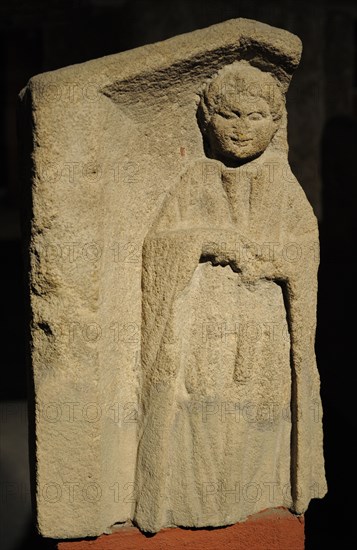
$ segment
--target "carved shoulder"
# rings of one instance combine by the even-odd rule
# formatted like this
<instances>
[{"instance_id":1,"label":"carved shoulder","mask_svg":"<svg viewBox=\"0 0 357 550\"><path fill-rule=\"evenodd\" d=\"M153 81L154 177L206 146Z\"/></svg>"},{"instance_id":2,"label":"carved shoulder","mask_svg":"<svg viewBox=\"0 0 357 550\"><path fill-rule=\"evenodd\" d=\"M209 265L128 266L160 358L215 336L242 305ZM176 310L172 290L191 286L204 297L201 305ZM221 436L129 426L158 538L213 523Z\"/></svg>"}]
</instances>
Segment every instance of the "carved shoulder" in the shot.
<instances>
[{"instance_id":1,"label":"carved shoulder","mask_svg":"<svg viewBox=\"0 0 357 550\"><path fill-rule=\"evenodd\" d=\"M215 160L203 158L193 162L180 177L178 181L170 190L159 212L151 231L158 232L175 229L185 229L197 227L208 227L214 225L221 226L223 221L230 218L229 208L226 195L222 186L222 164Z\"/></svg>"},{"instance_id":2,"label":"carved shoulder","mask_svg":"<svg viewBox=\"0 0 357 550\"><path fill-rule=\"evenodd\" d=\"M303 189L289 167L289 173L285 183L285 197L284 206L283 225L286 232L290 235L297 237L302 237L309 234L311 237L318 238L318 229L317 220L310 202L309 202Z\"/></svg>"}]
</instances>

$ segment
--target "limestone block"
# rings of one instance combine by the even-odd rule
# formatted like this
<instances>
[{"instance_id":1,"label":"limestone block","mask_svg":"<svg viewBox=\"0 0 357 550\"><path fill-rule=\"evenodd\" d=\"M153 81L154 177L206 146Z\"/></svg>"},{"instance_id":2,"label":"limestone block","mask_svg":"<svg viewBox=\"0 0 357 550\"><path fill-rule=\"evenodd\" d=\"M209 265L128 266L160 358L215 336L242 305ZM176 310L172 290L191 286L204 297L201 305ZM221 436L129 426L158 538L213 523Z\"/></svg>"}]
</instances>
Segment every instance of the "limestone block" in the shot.
<instances>
[{"instance_id":1,"label":"limestone block","mask_svg":"<svg viewBox=\"0 0 357 550\"><path fill-rule=\"evenodd\" d=\"M24 235L28 273L30 360L34 415L32 435L34 487L38 528L44 536L62 539L100 535L119 523L131 521L144 531L156 532L170 526L203 527L233 524L268 507L284 506L301 515L312 497L322 497L326 491L322 450L321 402L314 350L318 256L317 224L311 207L288 165L285 97L293 71L298 66L302 46L297 37L285 31L251 20L237 19L144 47L33 77L20 95L20 129L23 140Z\"/></svg>"}]
</instances>

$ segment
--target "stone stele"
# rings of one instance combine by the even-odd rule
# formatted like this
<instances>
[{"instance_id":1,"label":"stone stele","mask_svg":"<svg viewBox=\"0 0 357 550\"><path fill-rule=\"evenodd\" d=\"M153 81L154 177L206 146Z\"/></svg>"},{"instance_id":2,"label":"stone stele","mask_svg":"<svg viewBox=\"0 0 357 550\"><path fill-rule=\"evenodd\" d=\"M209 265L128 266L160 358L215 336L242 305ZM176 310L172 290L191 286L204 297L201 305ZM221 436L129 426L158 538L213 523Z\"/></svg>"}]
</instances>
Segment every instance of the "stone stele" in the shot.
<instances>
[{"instance_id":1,"label":"stone stele","mask_svg":"<svg viewBox=\"0 0 357 550\"><path fill-rule=\"evenodd\" d=\"M321 403L314 348L319 251L317 222L305 194L289 168L285 95L301 54L301 40L288 32L251 20L237 19L139 48L33 77L20 95L20 131L22 136L24 229L28 282L30 379L33 392L32 463L34 499L39 532L50 538L92 537L111 530L111 526L131 521L143 531L156 532L167 526L204 527L234 524L261 510L282 505L301 515L311 499L326 493L322 445Z\"/></svg>"}]
</instances>

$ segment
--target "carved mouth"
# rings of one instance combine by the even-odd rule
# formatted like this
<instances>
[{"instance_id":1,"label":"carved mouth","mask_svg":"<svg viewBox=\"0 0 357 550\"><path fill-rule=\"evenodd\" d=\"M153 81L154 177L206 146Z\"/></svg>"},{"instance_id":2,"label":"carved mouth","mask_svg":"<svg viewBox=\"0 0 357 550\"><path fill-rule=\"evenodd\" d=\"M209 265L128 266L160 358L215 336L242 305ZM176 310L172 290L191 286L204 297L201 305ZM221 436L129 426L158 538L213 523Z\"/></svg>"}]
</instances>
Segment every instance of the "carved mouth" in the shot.
<instances>
[{"instance_id":1,"label":"carved mouth","mask_svg":"<svg viewBox=\"0 0 357 550\"><path fill-rule=\"evenodd\" d=\"M231 138L232 142L233 141L240 144L245 144L253 140L250 138L240 138L233 136Z\"/></svg>"}]
</instances>

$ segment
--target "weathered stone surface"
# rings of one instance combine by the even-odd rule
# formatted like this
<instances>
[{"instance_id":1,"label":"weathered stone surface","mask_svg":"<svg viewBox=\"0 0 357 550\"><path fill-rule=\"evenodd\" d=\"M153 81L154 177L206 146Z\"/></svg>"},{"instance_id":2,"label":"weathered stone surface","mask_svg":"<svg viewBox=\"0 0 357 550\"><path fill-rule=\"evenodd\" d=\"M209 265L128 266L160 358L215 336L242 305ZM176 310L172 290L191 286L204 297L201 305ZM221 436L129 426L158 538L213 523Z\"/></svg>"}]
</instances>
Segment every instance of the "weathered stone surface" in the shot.
<instances>
[{"instance_id":1,"label":"weathered stone surface","mask_svg":"<svg viewBox=\"0 0 357 550\"><path fill-rule=\"evenodd\" d=\"M35 398L36 496L39 532L57 538L94 536L108 531L113 524L131 519L142 529L154 532L168 526L216 526L232 524L268 507L285 506L300 514L305 511L311 498L325 495L319 384L314 352L318 250L317 225L312 209L288 165L287 154L285 95L302 50L299 39L290 33L250 20L238 19L145 47L34 77L21 95L26 158L33 164L25 170L25 195L29 189L28 175L32 169L31 195L26 198L25 232L29 242L29 282L31 306L31 360Z\"/></svg>"}]
</instances>

